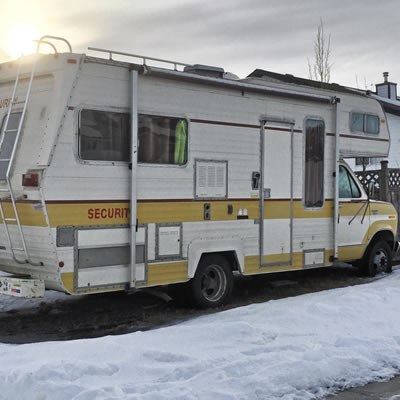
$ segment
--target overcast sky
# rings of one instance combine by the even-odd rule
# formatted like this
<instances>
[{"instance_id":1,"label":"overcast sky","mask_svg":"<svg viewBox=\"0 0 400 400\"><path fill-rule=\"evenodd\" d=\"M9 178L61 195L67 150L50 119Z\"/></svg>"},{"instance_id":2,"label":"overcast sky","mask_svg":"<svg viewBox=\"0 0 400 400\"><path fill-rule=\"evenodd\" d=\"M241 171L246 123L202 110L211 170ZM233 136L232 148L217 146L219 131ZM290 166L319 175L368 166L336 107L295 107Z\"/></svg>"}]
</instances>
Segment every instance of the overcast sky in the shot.
<instances>
[{"instance_id":1,"label":"overcast sky","mask_svg":"<svg viewBox=\"0 0 400 400\"><path fill-rule=\"evenodd\" d=\"M214 65L244 77L257 68L304 77L308 77L308 60L313 61L313 46L319 22L322 17L326 35L331 35L331 82L363 88L382 81L382 71L388 71L390 80L400 84L399 62L400 58L400 0L230 0L84 0L2 0L0 20L0 61L9 60L12 56L7 43L7 32L16 24L31 24L41 35L48 34L66 37L70 41L75 52L86 52L88 46L107 48L185 62Z\"/></svg>"}]
</instances>

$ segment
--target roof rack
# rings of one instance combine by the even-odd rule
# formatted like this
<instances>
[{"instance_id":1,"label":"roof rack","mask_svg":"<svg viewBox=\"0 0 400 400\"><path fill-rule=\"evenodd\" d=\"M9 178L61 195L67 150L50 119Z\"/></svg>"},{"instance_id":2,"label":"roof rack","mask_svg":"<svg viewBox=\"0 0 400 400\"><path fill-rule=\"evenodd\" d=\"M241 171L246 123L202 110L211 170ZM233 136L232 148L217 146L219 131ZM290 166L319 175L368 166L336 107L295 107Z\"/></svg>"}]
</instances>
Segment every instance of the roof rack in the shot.
<instances>
[{"instance_id":1,"label":"roof rack","mask_svg":"<svg viewBox=\"0 0 400 400\"><path fill-rule=\"evenodd\" d=\"M140 55L135 54L116 51L112 50L89 47L88 46L88 50L106 53L110 54L109 55L109 60L113 60L113 55L117 55L129 57L138 58L143 60L143 65L146 65L147 60L163 63L170 64L174 66L174 71L178 71L177 67L180 66L185 67L189 67L193 65L189 64L168 60L157 58Z\"/></svg>"}]
</instances>

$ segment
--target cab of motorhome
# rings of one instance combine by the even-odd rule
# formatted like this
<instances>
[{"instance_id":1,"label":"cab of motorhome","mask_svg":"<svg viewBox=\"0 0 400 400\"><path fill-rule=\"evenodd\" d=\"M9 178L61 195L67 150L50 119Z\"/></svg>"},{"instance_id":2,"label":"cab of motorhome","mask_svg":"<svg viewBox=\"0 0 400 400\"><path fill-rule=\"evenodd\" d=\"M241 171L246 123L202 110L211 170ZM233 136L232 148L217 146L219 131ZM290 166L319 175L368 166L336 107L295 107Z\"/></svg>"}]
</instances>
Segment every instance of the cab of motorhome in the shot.
<instances>
[{"instance_id":1,"label":"cab of motorhome","mask_svg":"<svg viewBox=\"0 0 400 400\"><path fill-rule=\"evenodd\" d=\"M229 299L233 283L233 273L248 275L333 266L341 261L357 264L368 275L391 271L391 253L396 243L397 213L391 204L370 200L344 159L348 157L386 156L390 141L385 112L376 100L337 85L318 85L295 82L258 70L245 79L239 79L221 68L187 64L101 49L90 49L93 55L77 54L71 50L64 53L38 54L0 65L0 215L0 269L13 275L0 278L0 292L17 296L41 296L45 288L73 294L85 294L168 285L177 293L184 293L199 307L218 307ZM61 38L43 37L40 45ZM148 66L151 61L165 66Z\"/></svg>"}]
</instances>

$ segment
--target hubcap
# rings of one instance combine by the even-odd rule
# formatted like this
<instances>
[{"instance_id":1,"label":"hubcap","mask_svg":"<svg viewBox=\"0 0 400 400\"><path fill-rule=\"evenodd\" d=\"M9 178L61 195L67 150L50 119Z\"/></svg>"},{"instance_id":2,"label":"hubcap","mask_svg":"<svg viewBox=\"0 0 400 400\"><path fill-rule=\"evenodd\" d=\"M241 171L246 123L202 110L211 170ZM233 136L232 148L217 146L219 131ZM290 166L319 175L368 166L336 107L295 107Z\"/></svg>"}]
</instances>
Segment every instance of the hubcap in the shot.
<instances>
[{"instance_id":1,"label":"hubcap","mask_svg":"<svg viewBox=\"0 0 400 400\"><path fill-rule=\"evenodd\" d=\"M202 277L201 282L201 291L205 299L211 302L216 302L222 298L226 290L226 284L227 286L226 277L224 271L222 267L218 265L209 265L205 270Z\"/></svg>"},{"instance_id":2,"label":"hubcap","mask_svg":"<svg viewBox=\"0 0 400 400\"><path fill-rule=\"evenodd\" d=\"M373 258L373 264L377 272L385 272L388 265L388 259L386 253L383 249L377 249L377 250Z\"/></svg>"}]
</instances>

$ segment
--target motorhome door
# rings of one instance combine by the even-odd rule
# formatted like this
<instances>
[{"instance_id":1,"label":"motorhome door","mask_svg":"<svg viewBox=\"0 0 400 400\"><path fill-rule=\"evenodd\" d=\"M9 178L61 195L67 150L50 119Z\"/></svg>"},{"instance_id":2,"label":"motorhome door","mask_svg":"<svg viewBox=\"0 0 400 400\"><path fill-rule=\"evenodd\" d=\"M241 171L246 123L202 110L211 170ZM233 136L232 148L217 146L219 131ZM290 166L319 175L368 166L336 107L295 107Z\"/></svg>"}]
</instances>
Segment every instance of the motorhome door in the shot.
<instances>
[{"instance_id":1,"label":"motorhome door","mask_svg":"<svg viewBox=\"0 0 400 400\"><path fill-rule=\"evenodd\" d=\"M260 188L260 219L259 223L260 249L260 266L265 267L281 265L288 265L292 264L293 244L293 141L293 129L294 121L266 118L261 120L260 140L261 148L261 156L260 169L261 173Z\"/></svg>"}]
</instances>

